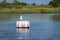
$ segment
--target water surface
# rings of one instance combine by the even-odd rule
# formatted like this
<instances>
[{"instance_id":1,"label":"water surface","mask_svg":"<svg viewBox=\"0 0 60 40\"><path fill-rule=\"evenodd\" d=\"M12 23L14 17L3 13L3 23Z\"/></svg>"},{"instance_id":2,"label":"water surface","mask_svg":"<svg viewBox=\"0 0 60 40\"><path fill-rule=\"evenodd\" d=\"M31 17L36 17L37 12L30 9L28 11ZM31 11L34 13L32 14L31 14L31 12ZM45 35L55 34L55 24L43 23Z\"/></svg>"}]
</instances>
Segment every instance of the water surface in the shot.
<instances>
[{"instance_id":1,"label":"water surface","mask_svg":"<svg viewBox=\"0 0 60 40\"><path fill-rule=\"evenodd\" d=\"M10 14L6 13L4 14L0 13L0 40L34 40L32 39L36 40L34 39L39 40L60 40L60 14L18 14L19 13L15 14L9 13ZM18 21L20 16L21 15L23 16L23 20L29 20L31 25L30 24L30 29L22 29L24 28L17 29L16 26L16 21Z\"/></svg>"}]
</instances>

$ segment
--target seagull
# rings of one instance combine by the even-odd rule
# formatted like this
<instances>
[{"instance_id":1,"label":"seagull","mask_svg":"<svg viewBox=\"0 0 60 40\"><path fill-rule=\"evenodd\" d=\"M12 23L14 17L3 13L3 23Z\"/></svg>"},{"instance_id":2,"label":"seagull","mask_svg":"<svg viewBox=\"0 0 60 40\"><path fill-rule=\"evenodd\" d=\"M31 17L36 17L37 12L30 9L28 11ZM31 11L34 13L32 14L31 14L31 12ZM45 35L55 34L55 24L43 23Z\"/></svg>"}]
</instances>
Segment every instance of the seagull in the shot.
<instances>
[{"instance_id":1,"label":"seagull","mask_svg":"<svg viewBox=\"0 0 60 40\"><path fill-rule=\"evenodd\" d=\"M20 16L20 20L22 20L22 16Z\"/></svg>"}]
</instances>

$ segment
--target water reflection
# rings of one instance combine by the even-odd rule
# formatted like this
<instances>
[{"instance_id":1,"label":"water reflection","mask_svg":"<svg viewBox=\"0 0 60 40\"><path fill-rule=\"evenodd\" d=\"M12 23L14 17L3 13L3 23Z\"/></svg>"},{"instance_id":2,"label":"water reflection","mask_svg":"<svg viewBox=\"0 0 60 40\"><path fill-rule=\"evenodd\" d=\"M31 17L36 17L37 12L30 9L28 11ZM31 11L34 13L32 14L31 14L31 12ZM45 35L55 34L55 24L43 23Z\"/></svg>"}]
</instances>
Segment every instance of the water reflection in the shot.
<instances>
[{"instance_id":1,"label":"water reflection","mask_svg":"<svg viewBox=\"0 0 60 40\"><path fill-rule=\"evenodd\" d=\"M60 15L55 15L51 16L51 18L55 21L60 21Z\"/></svg>"},{"instance_id":2,"label":"water reflection","mask_svg":"<svg viewBox=\"0 0 60 40\"><path fill-rule=\"evenodd\" d=\"M17 39L24 40L22 39L27 40L29 39L29 29L25 28L27 29L23 28L20 28L15 30L17 30L17 35L16 33Z\"/></svg>"}]
</instances>

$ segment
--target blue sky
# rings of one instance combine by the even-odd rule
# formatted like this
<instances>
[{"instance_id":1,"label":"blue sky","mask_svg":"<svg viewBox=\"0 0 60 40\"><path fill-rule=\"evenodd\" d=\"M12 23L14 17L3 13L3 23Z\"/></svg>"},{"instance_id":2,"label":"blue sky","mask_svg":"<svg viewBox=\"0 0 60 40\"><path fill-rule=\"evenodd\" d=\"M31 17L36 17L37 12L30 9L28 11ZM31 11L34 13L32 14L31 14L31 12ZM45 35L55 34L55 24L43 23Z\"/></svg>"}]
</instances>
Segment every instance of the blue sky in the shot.
<instances>
[{"instance_id":1,"label":"blue sky","mask_svg":"<svg viewBox=\"0 0 60 40\"><path fill-rule=\"evenodd\" d=\"M33 3L40 4L47 4L50 3L48 2L52 0L18 0L18 1L23 2L25 2L29 4ZM7 0L7 2L12 2L14 0ZM0 0L0 2L2 1L4 0Z\"/></svg>"}]
</instances>

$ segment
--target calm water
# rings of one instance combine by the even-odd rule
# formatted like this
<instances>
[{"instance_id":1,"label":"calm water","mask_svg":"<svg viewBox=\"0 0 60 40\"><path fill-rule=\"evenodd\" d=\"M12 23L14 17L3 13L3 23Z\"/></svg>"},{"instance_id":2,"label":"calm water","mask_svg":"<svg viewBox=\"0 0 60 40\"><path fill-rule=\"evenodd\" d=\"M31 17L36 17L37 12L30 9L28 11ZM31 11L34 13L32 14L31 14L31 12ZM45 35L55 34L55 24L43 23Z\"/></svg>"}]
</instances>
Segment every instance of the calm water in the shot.
<instances>
[{"instance_id":1,"label":"calm water","mask_svg":"<svg viewBox=\"0 0 60 40\"><path fill-rule=\"evenodd\" d=\"M60 40L60 14L12 14L13 13L9 14L11 13L7 14L9 13L4 14L0 13L0 40ZM23 16L23 20L29 20L31 24L30 27L30 29L22 29L24 28L17 29L16 26L16 21L18 21L20 16L21 15Z\"/></svg>"}]
</instances>

